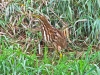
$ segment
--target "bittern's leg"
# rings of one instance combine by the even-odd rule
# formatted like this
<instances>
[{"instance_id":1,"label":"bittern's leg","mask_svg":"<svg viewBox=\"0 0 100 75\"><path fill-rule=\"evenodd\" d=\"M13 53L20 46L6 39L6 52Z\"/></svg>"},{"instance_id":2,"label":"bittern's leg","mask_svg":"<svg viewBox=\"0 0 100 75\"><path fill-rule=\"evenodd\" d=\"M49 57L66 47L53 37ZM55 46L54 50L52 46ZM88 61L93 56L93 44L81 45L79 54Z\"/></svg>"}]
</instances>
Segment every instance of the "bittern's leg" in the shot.
<instances>
[{"instance_id":1,"label":"bittern's leg","mask_svg":"<svg viewBox=\"0 0 100 75\"><path fill-rule=\"evenodd\" d=\"M59 54L59 58L60 60L63 56L62 52L57 50L57 54Z\"/></svg>"},{"instance_id":2,"label":"bittern's leg","mask_svg":"<svg viewBox=\"0 0 100 75\"><path fill-rule=\"evenodd\" d=\"M60 51L59 54L60 60L63 56L63 55Z\"/></svg>"},{"instance_id":3,"label":"bittern's leg","mask_svg":"<svg viewBox=\"0 0 100 75\"><path fill-rule=\"evenodd\" d=\"M58 46L58 50L57 50L59 54L59 58L61 59L63 55L62 56L61 50L61 46Z\"/></svg>"},{"instance_id":4,"label":"bittern's leg","mask_svg":"<svg viewBox=\"0 0 100 75\"><path fill-rule=\"evenodd\" d=\"M53 59L51 60L60 59L64 56L63 55L62 52L57 50L54 51ZM58 57L59 57L59 58L58 59Z\"/></svg>"}]
</instances>

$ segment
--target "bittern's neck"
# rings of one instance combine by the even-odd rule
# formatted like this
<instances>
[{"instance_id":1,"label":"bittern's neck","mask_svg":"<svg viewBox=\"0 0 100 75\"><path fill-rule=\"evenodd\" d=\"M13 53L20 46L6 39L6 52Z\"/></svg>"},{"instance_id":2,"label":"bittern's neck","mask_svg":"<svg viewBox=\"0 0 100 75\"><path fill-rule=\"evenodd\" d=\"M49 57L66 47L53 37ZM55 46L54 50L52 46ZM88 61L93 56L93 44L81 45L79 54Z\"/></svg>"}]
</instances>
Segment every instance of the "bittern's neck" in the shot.
<instances>
[{"instance_id":1,"label":"bittern's neck","mask_svg":"<svg viewBox=\"0 0 100 75\"><path fill-rule=\"evenodd\" d=\"M43 26L44 24L46 28L52 28L52 27L48 20L47 20L43 15L40 19L42 23Z\"/></svg>"}]
</instances>

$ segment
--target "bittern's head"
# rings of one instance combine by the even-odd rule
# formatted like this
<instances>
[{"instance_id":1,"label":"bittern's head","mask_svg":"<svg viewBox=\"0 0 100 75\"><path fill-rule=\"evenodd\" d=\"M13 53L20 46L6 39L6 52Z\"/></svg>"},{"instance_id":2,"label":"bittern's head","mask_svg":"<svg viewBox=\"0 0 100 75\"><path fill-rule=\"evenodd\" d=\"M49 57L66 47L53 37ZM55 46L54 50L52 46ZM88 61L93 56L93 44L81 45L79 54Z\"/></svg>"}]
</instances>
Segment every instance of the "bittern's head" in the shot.
<instances>
[{"instance_id":1,"label":"bittern's head","mask_svg":"<svg viewBox=\"0 0 100 75\"><path fill-rule=\"evenodd\" d=\"M43 22L48 24L48 22L47 18L43 15L39 14L40 15L36 14L31 15L35 18L37 18L41 20Z\"/></svg>"},{"instance_id":2,"label":"bittern's head","mask_svg":"<svg viewBox=\"0 0 100 75\"><path fill-rule=\"evenodd\" d=\"M33 14L32 16L35 18L41 19L45 17L44 16L40 14Z\"/></svg>"}]
</instances>

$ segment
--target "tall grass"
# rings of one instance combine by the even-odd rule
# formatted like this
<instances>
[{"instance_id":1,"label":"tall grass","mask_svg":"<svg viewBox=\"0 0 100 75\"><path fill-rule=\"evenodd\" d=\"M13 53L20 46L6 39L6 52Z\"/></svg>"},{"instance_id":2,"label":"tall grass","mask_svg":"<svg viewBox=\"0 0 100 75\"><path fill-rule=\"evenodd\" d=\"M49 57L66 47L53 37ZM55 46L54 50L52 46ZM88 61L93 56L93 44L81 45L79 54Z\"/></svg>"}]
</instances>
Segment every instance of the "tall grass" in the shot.
<instances>
[{"instance_id":1,"label":"tall grass","mask_svg":"<svg viewBox=\"0 0 100 75\"><path fill-rule=\"evenodd\" d=\"M61 24L59 20L55 14L53 14L52 10L51 12L51 8L62 20L63 18L63 21L68 23L69 25L69 29L71 26L71 34L73 35L70 35L73 41L77 40L79 39L84 41L87 42L94 44L98 44L97 43L99 39L100 26L99 23L100 22L99 17L100 14L99 13L100 9L99 4L99 0L85 0L83 1L77 0L78 1L72 0L73 1L67 0L62 1L58 0L53 0L43 1L45 2L41 1L30 1L32 0L24 1L17 0L15 1L9 1L9 2L5 8L6 9L2 12L5 12L4 18L5 16L5 21L8 20L13 24L15 24L17 20L17 24L23 24L20 22L22 22L25 17L26 16L23 16L22 12L26 12L28 11L31 16L31 13L44 13L44 14L49 16L51 20L51 23L54 25L63 26L63 24ZM83 19L86 19L86 21L83 21ZM32 17L28 17L30 18ZM28 19L30 20L32 19ZM3 15L2 16L3 18ZM16 18L18 19L15 19ZM79 21L80 20L82 21Z\"/></svg>"},{"instance_id":2,"label":"tall grass","mask_svg":"<svg viewBox=\"0 0 100 75\"><path fill-rule=\"evenodd\" d=\"M97 51L96 48L93 48L92 45L97 45L98 48L100 37L99 39L100 31L100 12L100 5L99 0L62 0L64 1L58 0L46 0L48 1L42 0L26 0L28 1L22 0L15 0L13 1L6 1L9 3L1 3L2 7L4 4L4 6L0 12L0 74L5 75L13 74L16 75L20 74L23 75L72 75L99 75L100 73L99 63L100 61L99 56L100 58L100 51ZM70 37L72 41L73 42L78 43L82 42L81 43L85 42L88 46L83 52L79 58L77 58L77 54L75 49L74 52L66 52L63 54L63 58L58 60L56 59L53 60L53 56L48 55L49 49L45 46L43 49L43 53L44 51L43 57L40 58L37 56L38 50L37 44L41 41L42 37L41 32L38 30L34 30L35 27L39 27L39 23L37 23L37 20L33 19L32 15L33 13L38 14L42 14L46 15L49 19L52 25L53 25L58 28L65 26L60 22L60 18L61 19L66 23L67 22L68 23L68 27L71 31L70 32ZM76 50L83 49L81 48L80 48ZM29 51L29 54L26 52Z\"/></svg>"}]
</instances>

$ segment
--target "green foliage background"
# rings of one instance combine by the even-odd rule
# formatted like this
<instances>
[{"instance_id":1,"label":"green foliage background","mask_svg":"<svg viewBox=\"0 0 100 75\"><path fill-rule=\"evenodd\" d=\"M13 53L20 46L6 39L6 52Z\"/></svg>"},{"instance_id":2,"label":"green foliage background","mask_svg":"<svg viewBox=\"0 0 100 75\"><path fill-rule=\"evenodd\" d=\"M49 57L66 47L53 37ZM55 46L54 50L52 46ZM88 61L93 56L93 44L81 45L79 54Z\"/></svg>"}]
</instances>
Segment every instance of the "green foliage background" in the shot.
<instances>
[{"instance_id":1,"label":"green foliage background","mask_svg":"<svg viewBox=\"0 0 100 75\"><path fill-rule=\"evenodd\" d=\"M99 47L100 39L100 0L15 0L9 1L10 0L3 2L1 0L0 7L0 74L5 75L14 74L14 75L18 74L25 75L35 75L33 74L40 75L99 75L100 73L100 67L99 69L100 63L100 58L99 60L100 54L99 49L94 48L91 46L94 46ZM81 52L81 58L78 54L78 59L77 56L76 51L78 50L82 51L82 50L85 46L81 48L80 45L75 45L73 49L73 52L69 52L69 54L64 54L62 59L58 60L52 60L52 59L48 54L48 49L46 46L44 49L44 56L42 59L38 59L37 55L37 42L36 44L34 40L39 39L38 43L42 37L41 33L39 32L35 33L32 29L34 29L33 25L34 26L40 26L36 22L34 23L33 19L31 15L32 14L43 14L48 17L50 21L52 25L53 25L57 28L59 28L63 27L63 25L60 21L59 19L60 17L63 21L68 23L68 27L70 31L70 38L73 43L75 43L79 42L83 44L84 42L87 46L85 50L87 51L83 51L83 55ZM24 40L19 40L19 36L23 36ZM31 50L29 54L27 54L27 50ZM29 13L26 16L25 13ZM52 8L53 12L51 10ZM75 47L77 46L78 48Z\"/></svg>"}]
</instances>

